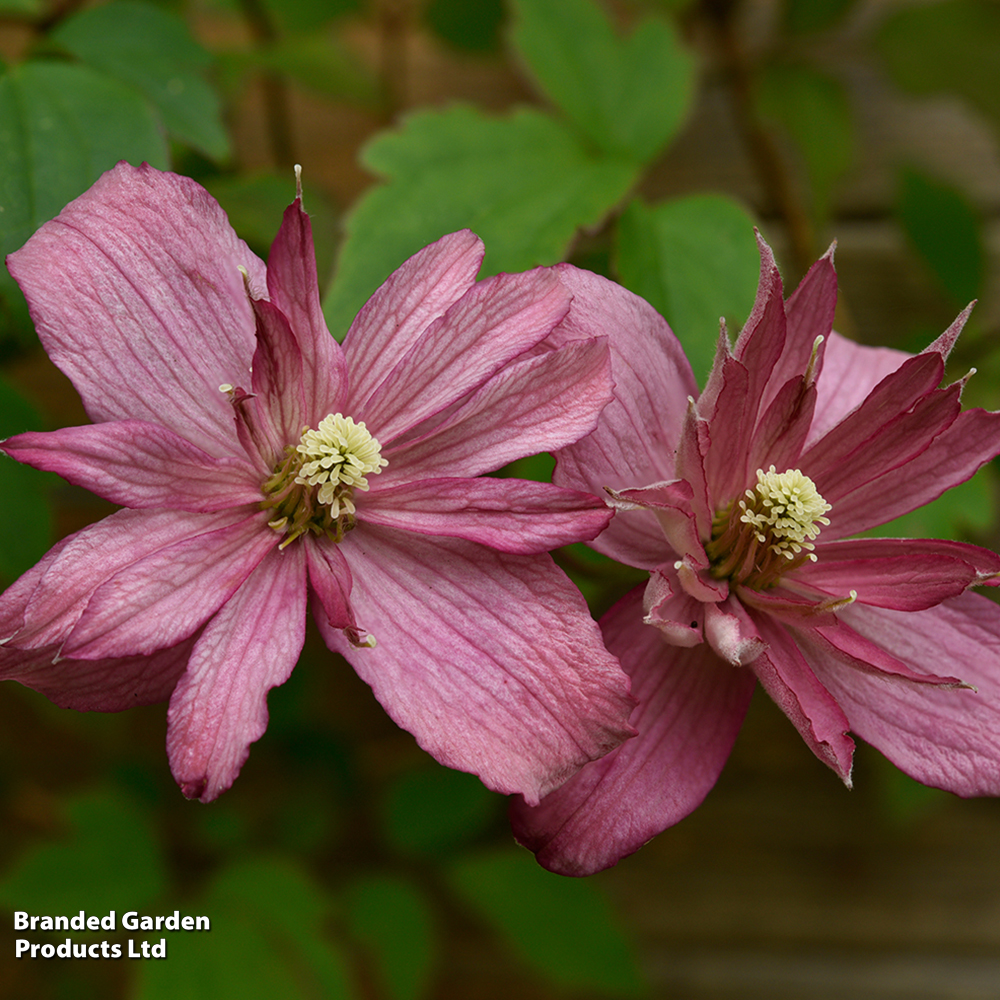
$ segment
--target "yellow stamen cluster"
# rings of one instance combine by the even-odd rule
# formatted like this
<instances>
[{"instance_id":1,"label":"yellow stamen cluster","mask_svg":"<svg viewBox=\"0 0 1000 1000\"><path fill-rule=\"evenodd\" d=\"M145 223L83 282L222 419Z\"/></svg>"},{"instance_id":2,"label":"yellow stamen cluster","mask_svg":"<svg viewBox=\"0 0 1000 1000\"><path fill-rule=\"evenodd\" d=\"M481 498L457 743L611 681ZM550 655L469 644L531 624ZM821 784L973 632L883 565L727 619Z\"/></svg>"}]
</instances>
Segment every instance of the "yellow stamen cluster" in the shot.
<instances>
[{"instance_id":1,"label":"yellow stamen cluster","mask_svg":"<svg viewBox=\"0 0 1000 1000\"><path fill-rule=\"evenodd\" d=\"M824 515L832 508L816 490L815 484L798 470L777 473L773 464L768 471L757 470L757 485L753 490L747 489L744 498L720 511L714 519L712 538L706 549L712 563L712 574L718 578L732 578L735 582L759 589L774 586L782 574L809 559L815 561L813 541L819 536L821 526L831 523Z\"/></svg>"},{"instance_id":2,"label":"yellow stamen cluster","mask_svg":"<svg viewBox=\"0 0 1000 1000\"><path fill-rule=\"evenodd\" d=\"M368 490L367 474L380 472L388 463L380 454L380 443L367 431L364 422L355 423L353 419L338 413L325 416L316 429L304 428L299 443L285 448L285 457L262 487L267 498L262 506L274 509L276 516L268 523L274 530L287 534L280 547L285 546L307 530L326 535L339 542L355 522L354 490Z\"/></svg>"}]
</instances>

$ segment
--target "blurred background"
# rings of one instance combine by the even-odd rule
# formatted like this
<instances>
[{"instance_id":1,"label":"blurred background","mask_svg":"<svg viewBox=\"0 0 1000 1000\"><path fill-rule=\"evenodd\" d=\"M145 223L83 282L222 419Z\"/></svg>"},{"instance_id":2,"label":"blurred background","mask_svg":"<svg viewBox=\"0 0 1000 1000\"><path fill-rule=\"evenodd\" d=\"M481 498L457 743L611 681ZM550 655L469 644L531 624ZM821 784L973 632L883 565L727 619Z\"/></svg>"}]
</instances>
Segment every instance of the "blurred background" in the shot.
<instances>
[{"instance_id":1,"label":"blurred background","mask_svg":"<svg viewBox=\"0 0 1000 1000\"><path fill-rule=\"evenodd\" d=\"M341 337L357 308L402 259L445 232L470 225L488 245L483 274L569 260L613 277L650 300L672 323L700 376L707 372L721 314L734 334L752 305L758 267L752 225L775 246L788 291L834 238L840 283L837 329L863 342L921 350L971 298L980 301L951 361L952 379L976 367L966 403L999 409L1000 5L986 0L120 0L98 3L0 0L0 255L13 250L120 158L193 175L219 199L239 233L265 258L301 163L331 332ZM699 811L608 872L584 881L551 876L511 842L503 801L470 776L441 769L386 717L366 686L313 635L290 682L270 694L271 721L233 788L209 807L183 800L166 767L164 705L109 716L65 711L11 682L0 687L0 922L13 929L13 911L209 915L210 934L168 933L167 961L14 959L14 937L59 942L61 936L10 931L0 952L0 999L336 998L380 1000L660 998L921 1000L1000 997L1000 802L962 800L914 784L866 746L859 746L852 792L814 758L766 696L757 698L720 782ZM77 396L40 350L17 287L0 275L0 435L86 422ZM0 586L11 582L61 537L112 510L85 492L4 459L0 464ZM993 468L888 530L1000 544ZM599 614L637 578L576 549L558 554ZM508 471L544 477L551 466L543 456Z\"/></svg>"}]
</instances>

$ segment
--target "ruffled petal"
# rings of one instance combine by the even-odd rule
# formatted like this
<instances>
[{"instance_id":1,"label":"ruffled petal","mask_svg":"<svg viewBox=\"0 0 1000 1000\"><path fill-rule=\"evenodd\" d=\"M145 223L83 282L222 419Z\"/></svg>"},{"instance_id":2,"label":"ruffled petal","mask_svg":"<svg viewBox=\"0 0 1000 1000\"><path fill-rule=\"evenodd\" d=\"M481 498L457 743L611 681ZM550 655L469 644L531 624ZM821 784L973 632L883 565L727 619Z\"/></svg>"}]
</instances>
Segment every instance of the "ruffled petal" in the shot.
<instances>
[{"instance_id":1,"label":"ruffled petal","mask_svg":"<svg viewBox=\"0 0 1000 1000\"><path fill-rule=\"evenodd\" d=\"M251 286L264 288L264 266L233 231L223 211L207 192L192 180L145 166L134 168L123 162L107 173L7 259L9 268L25 293L39 336L51 360L71 378L93 422L135 418L166 426L212 455L233 454L236 444L230 408L218 385L246 383L254 348L254 323L239 267L246 268Z\"/></svg>"},{"instance_id":2,"label":"ruffled petal","mask_svg":"<svg viewBox=\"0 0 1000 1000\"><path fill-rule=\"evenodd\" d=\"M318 624L328 644L350 661L394 720L415 735L420 745L444 765L477 774L489 788L505 793L520 792L532 803L564 781L584 763L601 756L633 733L627 722L633 703L617 660L608 653L579 593L548 557L500 553L462 540L425 537L361 524L340 544L355 579L351 600L358 622L378 640L374 648L356 648L319 618Z\"/></svg>"},{"instance_id":3,"label":"ruffled petal","mask_svg":"<svg viewBox=\"0 0 1000 1000\"><path fill-rule=\"evenodd\" d=\"M481 240L468 229L445 236L418 252L398 268L372 296L359 312L342 344L350 375L347 413L357 414L377 387L383 382L398 361L424 333L431 324L440 317L472 287L485 251Z\"/></svg>"},{"instance_id":4,"label":"ruffled petal","mask_svg":"<svg viewBox=\"0 0 1000 1000\"><path fill-rule=\"evenodd\" d=\"M306 604L305 556L299 546L284 550L272 549L231 598L208 623L192 650L188 669L175 688L168 712L167 750L173 775L186 796L208 803L232 785L249 753L249 745L263 735L268 723L266 700L268 690L287 681L298 659L304 641Z\"/></svg>"},{"instance_id":5,"label":"ruffled petal","mask_svg":"<svg viewBox=\"0 0 1000 1000\"><path fill-rule=\"evenodd\" d=\"M596 428L602 408L613 398L609 354L604 338L569 343L562 348L517 360L501 370L439 423L424 431L422 426L415 429L420 435L398 439L382 452L390 463L380 476L380 483L442 475L470 477L497 469L515 459L545 451L553 452L575 442Z\"/></svg>"},{"instance_id":6,"label":"ruffled petal","mask_svg":"<svg viewBox=\"0 0 1000 1000\"><path fill-rule=\"evenodd\" d=\"M617 653L632 681L632 690L639 703L630 720L640 734L596 762L590 763L533 809L517 798L511 804L511 819L516 839L537 854L540 865L563 875L587 875L609 867L694 810L713 787L735 741L757 682L752 672L722 663L704 644L687 650L666 646L656 629L640 625L643 592L638 587L606 614L601 623L609 649Z\"/></svg>"},{"instance_id":7,"label":"ruffled petal","mask_svg":"<svg viewBox=\"0 0 1000 1000\"><path fill-rule=\"evenodd\" d=\"M601 499L588 493L562 489L551 484L507 478L424 480L376 489L357 504L364 504L361 515L365 523L416 532L426 535L462 538L502 551L527 554L545 552L561 546L592 539L606 527L613 514Z\"/></svg>"},{"instance_id":8,"label":"ruffled petal","mask_svg":"<svg viewBox=\"0 0 1000 1000\"><path fill-rule=\"evenodd\" d=\"M258 502L261 498L259 478L245 457L213 457L166 428L138 420L124 420L43 432L27 432L0 443L0 448L14 459L40 469L55 472L70 482L114 503L133 508L166 507L184 511L207 512Z\"/></svg>"},{"instance_id":9,"label":"ruffled petal","mask_svg":"<svg viewBox=\"0 0 1000 1000\"><path fill-rule=\"evenodd\" d=\"M213 523L204 515L203 530L161 547L124 567L96 588L65 642L64 653L70 657L90 659L151 653L188 637L227 602L269 551L277 546L280 537L266 526L265 513L226 512L230 515Z\"/></svg>"},{"instance_id":10,"label":"ruffled petal","mask_svg":"<svg viewBox=\"0 0 1000 1000\"><path fill-rule=\"evenodd\" d=\"M363 419L384 445L474 390L512 360L537 345L567 313L570 297L552 269L540 269L516 275L501 274L476 284L442 316L431 324L404 355L396 355L397 363L363 404L352 412L356 419Z\"/></svg>"},{"instance_id":11,"label":"ruffled petal","mask_svg":"<svg viewBox=\"0 0 1000 1000\"><path fill-rule=\"evenodd\" d=\"M916 780L963 796L1000 795L1000 607L981 595L966 593L925 611L910 613L854 605L841 613L845 622L856 632L905 661L915 671L931 675L943 662L972 687L968 689L917 685L851 670L829 661L815 662L817 675L846 711L852 730Z\"/></svg>"}]
</instances>

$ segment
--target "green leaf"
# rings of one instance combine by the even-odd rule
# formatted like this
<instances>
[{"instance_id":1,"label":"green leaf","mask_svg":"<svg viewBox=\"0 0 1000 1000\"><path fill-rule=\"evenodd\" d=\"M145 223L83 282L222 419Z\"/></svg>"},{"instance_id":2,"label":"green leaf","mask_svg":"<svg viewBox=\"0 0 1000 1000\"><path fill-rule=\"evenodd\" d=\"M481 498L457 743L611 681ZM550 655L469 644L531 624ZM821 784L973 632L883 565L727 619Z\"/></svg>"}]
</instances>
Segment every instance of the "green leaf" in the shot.
<instances>
[{"instance_id":1,"label":"green leaf","mask_svg":"<svg viewBox=\"0 0 1000 1000\"><path fill-rule=\"evenodd\" d=\"M42 0L0 0L0 15L27 16L32 17L40 15L43 9L43 5Z\"/></svg>"},{"instance_id":2,"label":"green leaf","mask_svg":"<svg viewBox=\"0 0 1000 1000\"><path fill-rule=\"evenodd\" d=\"M113 790L103 790L72 797L65 806L71 832L65 840L40 844L21 857L10 874L0 882L0 900L9 907L38 914L77 914L82 908L92 915L104 916L113 909L119 914L123 908L141 910L162 893L164 886L164 866L162 853L155 839L149 816L132 800Z\"/></svg>"},{"instance_id":3,"label":"green leaf","mask_svg":"<svg viewBox=\"0 0 1000 1000\"><path fill-rule=\"evenodd\" d=\"M362 0L263 0L263 5L272 19L276 21L281 30L277 33L315 30L329 23L333 19L362 9Z\"/></svg>"},{"instance_id":4,"label":"green leaf","mask_svg":"<svg viewBox=\"0 0 1000 1000\"><path fill-rule=\"evenodd\" d=\"M223 871L208 894L187 909L189 913L210 916L211 932L174 934L169 940L167 962L140 962L137 1000L272 1000L353 1000L355 996L341 951L322 929L332 906L320 887L305 874L280 857L239 862Z\"/></svg>"},{"instance_id":5,"label":"green leaf","mask_svg":"<svg viewBox=\"0 0 1000 1000\"><path fill-rule=\"evenodd\" d=\"M211 64L211 56L192 38L185 22L175 15L152 4L133 0L114 0L110 3L89 8L66 20L51 35L52 40L87 64L138 89L157 108L169 133L177 139L194 147L217 161L229 156L228 137L222 124L220 99L202 75Z\"/></svg>"},{"instance_id":6,"label":"green leaf","mask_svg":"<svg viewBox=\"0 0 1000 1000\"><path fill-rule=\"evenodd\" d=\"M785 0L784 20L787 27L793 33L820 31L831 27L844 18L850 9L855 6L856 0Z\"/></svg>"},{"instance_id":7,"label":"green leaf","mask_svg":"<svg viewBox=\"0 0 1000 1000\"><path fill-rule=\"evenodd\" d=\"M560 877L545 871L525 852L502 850L458 860L448 871L449 882L456 893L494 927L522 960L559 987L619 997L639 996L646 992L626 937L609 904L593 882Z\"/></svg>"},{"instance_id":8,"label":"green leaf","mask_svg":"<svg viewBox=\"0 0 1000 1000\"><path fill-rule=\"evenodd\" d=\"M790 64L770 64L761 78L758 99L763 115L779 122L801 154L810 185L814 218L821 221L827 216L835 182L852 165L855 155L855 134L850 104L844 88L839 81L810 67Z\"/></svg>"},{"instance_id":9,"label":"green leaf","mask_svg":"<svg viewBox=\"0 0 1000 1000\"><path fill-rule=\"evenodd\" d=\"M1000 7L989 0L949 0L944 2L906 7L887 19L875 37L875 45L895 83L904 90L918 96L948 92L960 95L1000 124L1000 61L995 57L1000 46Z\"/></svg>"},{"instance_id":10,"label":"green leaf","mask_svg":"<svg viewBox=\"0 0 1000 1000\"><path fill-rule=\"evenodd\" d=\"M912 168L904 168L900 171L897 215L912 244L940 281L957 307L963 307L980 293L985 274L985 256L979 219L970 204L959 191Z\"/></svg>"},{"instance_id":11,"label":"green leaf","mask_svg":"<svg viewBox=\"0 0 1000 1000\"><path fill-rule=\"evenodd\" d=\"M388 181L365 194L346 221L348 237L342 249L333 285L323 305L333 335L341 337L362 305L393 270L422 247L448 233L468 226L487 244L483 274L520 271L541 264L552 264L564 258L579 227L595 225L617 204L637 178L636 167L620 159L590 156L570 133L546 115L524 109L507 118L488 117L471 108L460 106L444 111L422 111L409 117L400 130L381 133L363 150L362 163Z\"/></svg>"},{"instance_id":12,"label":"green leaf","mask_svg":"<svg viewBox=\"0 0 1000 1000\"><path fill-rule=\"evenodd\" d=\"M473 775L437 766L401 775L388 787L381 809L383 831L389 844L404 854L444 854L484 831L496 817L501 799L491 792Z\"/></svg>"},{"instance_id":13,"label":"green leaf","mask_svg":"<svg viewBox=\"0 0 1000 1000\"><path fill-rule=\"evenodd\" d=\"M167 167L167 147L148 102L131 88L91 68L62 62L37 60L16 66L0 79L0 229L0 257L20 247L34 231L122 159L137 164L145 160L162 169Z\"/></svg>"},{"instance_id":14,"label":"green leaf","mask_svg":"<svg viewBox=\"0 0 1000 1000\"><path fill-rule=\"evenodd\" d=\"M502 0L430 0L424 13L425 20L438 36L457 48L474 52L484 52L498 48L500 30L503 20L504 12Z\"/></svg>"},{"instance_id":15,"label":"green leaf","mask_svg":"<svg viewBox=\"0 0 1000 1000\"><path fill-rule=\"evenodd\" d=\"M0 524L0 580L5 579L10 582L31 567L45 554L51 543L52 521L46 486L48 478L45 474L17 462L4 455L0 457L0 492L3 496L16 498L17 510L28 513L18 518L4 518ZM41 418L30 404L5 380L0 377L0 439L28 430L42 429Z\"/></svg>"},{"instance_id":16,"label":"green leaf","mask_svg":"<svg viewBox=\"0 0 1000 1000\"><path fill-rule=\"evenodd\" d=\"M719 332L719 319L724 316L731 331L738 329L748 315L754 300L759 274L759 257L753 232L753 221L739 205L722 195L703 194L670 201L651 207L636 199L620 218L616 240L617 270L624 284L655 307L667 320L681 342L697 377L703 377L711 368Z\"/></svg>"},{"instance_id":17,"label":"green leaf","mask_svg":"<svg viewBox=\"0 0 1000 1000\"><path fill-rule=\"evenodd\" d=\"M438 957L438 944L433 913L424 895L417 886L408 880L380 873L362 878L352 886L348 894L348 915L350 934L363 945L372 957L380 987L376 995L392 1000L419 1000L426 996Z\"/></svg>"},{"instance_id":18,"label":"green leaf","mask_svg":"<svg viewBox=\"0 0 1000 1000\"><path fill-rule=\"evenodd\" d=\"M511 38L544 92L584 136L608 153L630 157L642 164L652 159L679 130L688 111L693 93L695 62L681 47L669 22L660 18L642 21L627 38L618 35L599 6L591 0L511 0L516 19Z\"/></svg>"}]
</instances>

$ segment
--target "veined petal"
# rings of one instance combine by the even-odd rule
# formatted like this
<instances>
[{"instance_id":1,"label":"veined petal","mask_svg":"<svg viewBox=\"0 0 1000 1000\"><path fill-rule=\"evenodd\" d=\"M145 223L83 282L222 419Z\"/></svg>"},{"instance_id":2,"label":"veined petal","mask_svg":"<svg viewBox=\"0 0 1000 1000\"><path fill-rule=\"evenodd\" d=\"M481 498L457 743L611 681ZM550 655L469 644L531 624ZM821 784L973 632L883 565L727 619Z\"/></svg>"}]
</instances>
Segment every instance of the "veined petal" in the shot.
<instances>
[{"instance_id":1,"label":"veined petal","mask_svg":"<svg viewBox=\"0 0 1000 1000\"><path fill-rule=\"evenodd\" d=\"M762 639L768 644L768 648L752 663L751 668L769 695L788 717L817 758L834 770L850 788L854 745L848 733L852 726L835 698L817 677L784 626L771 620L766 614L752 611L752 616Z\"/></svg>"},{"instance_id":2,"label":"veined petal","mask_svg":"<svg viewBox=\"0 0 1000 1000\"><path fill-rule=\"evenodd\" d=\"M320 617L318 624L328 644L349 660L395 722L415 735L421 746L445 765L477 774L489 788L508 794L520 791L532 804L564 781L585 762L603 755L633 733L627 722L633 703L617 660L608 653L578 591L546 555L530 556L497 552L460 539L432 538L361 524L341 544L355 580L351 600L358 621L378 640L374 648L355 648Z\"/></svg>"},{"instance_id":3,"label":"veined petal","mask_svg":"<svg viewBox=\"0 0 1000 1000\"><path fill-rule=\"evenodd\" d=\"M481 265L485 250L481 240L468 229L442 237L404 262L373 295L359 312L343 341L343 350L351 373L347 406L348 412L358 413L371 395L390 373L397 362L424 333L431 324L440 317L471 288Z\"/></svg>"},{"instance_id":4,"label":"veined petal","mask_svg":"<svg viewBox=\"0 0 1000 1000\"><path fill-rule=\"evenodd\" d=\"M208 512L256 502L261 500L260 481L246 457L213 457L167 428L138 420L123 420L43 432L27 432L0 442L0 448L13 458L34 467L53 472L107 500L131 508L166 507L185 511Z\"/></svg>"},{"instance_id":5,"label":"veined petal","mask_svg":"<svg viewBox=\"0 0 1000 1000\"><path fill-rule=\"evenodd\" d=\"M273 548L206 626L193 649L187 670L175 688L168 712L167 752L175 779L187 797L209 802L231 786L249 753L249 745L263 735L268 723L266 700L268 690L287 681L299 657L304 640L306 603L305 558L300 546L281 551Z\"/></svg>"},{"instance_id":6,"label":"veined petal","mask_svg":"<svg viewBox=\"0 0 1000 1000\"><path fill-rule=\"evenodd\" d=\"M439 475L472 476L495 470L518 458L567 446L596 428L601 409L613 398L608 348L604 338L573 342L555 350L517 360L501 370L451 412L445 420L418 436L398 439L382 452L390 463L380 476L380 483Z\"/></svg>"},{"instance_id":7,"label":"veined petal","mask_svg":"<svg viewBox=\"0 0 1000 1000\"><path fill-rule=\"evenodd\" d=\"M362 502L364 523L416 532L426 535L465 538L504 552L538 553L576 542L592 539L606 527L613 513L601 499L588 493L562 489L551 484L507 478L455 478L427 480L374 489Z\"/></svg>"},{"instance_id":8,"label":"veined petal","mask_svg":"<svg viewBox=\"0 0 1000 1000\"><path fill-rule=\"evenodd\" d=\"M83 613L97 588L133 563L188 538L202 536L245 516L242 511L236 516L230 511L207 514L197 514L165 510L142 511L120 510L68 537L47 555L38 568L44 569L30 593L22 592L21 628L11 640L11 645L26 649L63 643ZM9 590L2 599L5 604L11 595Z\"/></svg>"},{"instance_id":9,"label":"veined petal","mask_svg":"<svg viewBox=\"0 0 1000 1000\"><path fill-rule=\"evenodd\" d=\"M94 659L151 652L175 644L193 633L231 597L271 548L276 548L280 537L266 526L267 513L230 512L229 522L164 546L129 564L96 588L64 645L64 654L75 658Z\"/></svg>"},{"instance_id":10,"label":"veined petal","mask_svg":"<svg viewBox=\"0 0 1000 1000\"><path fill-rule=\"evenodd\" d=\"M272 245L267 264L267 286L270 299L286 318L301 348L302 364L302 390L314 409L303 421L312 426L328 414L340 409L346 388L346 362L342 348L330 334L322 312L310 217L302 210L301 194L284 212L282 224Z\"/></svg>"},{"instance_id":11,"label":"veined petal","mask_svg":"<svg viewBox=\"0 0 1000 1000\"><path fill-rule=\"evenodd\" d=\"M752 672L723 664L705 645L683 650L666 645L655 628L636 626L642 611L642 591L635 589L605 615L601 623L608 647L617 653L632 681L632 690L639 703L630 720L640 734L599 760L591 762L532 809L520 799L512 801L511 816L515 838L537 854L539 863L555 873L584 876L608 868L693 811L713 787L735 741L757 682Z\"/></svg>"},{"instance_id":12,"label":"veined petal","mask_svg":"<svg viewBox=\"0 0 1000 1000\"><path fill-rule=\"evenodd\" d=\"M330 626L338 630L353 629L358 631L350 603L350 596L353 585L353 579L349 566L338 545L324 538L316 538L308 535L302 540L305 542L309 585L316 596Z\"/></svg>"},{"instance_id":13,"label":"veined petal","mask_svg":"<svg viewBox=\"0 0 1000 1000\"><path fill-rule=\"evenodd\" d=\"M800 581L815 590L835 597L855 591L859 602L902 611L921 611L961 593L970 586L987 583L995 586L1000 569L1000 556L990 550L964 543L936 539L867 538L843 540L819 544L816 549L817 561L806 563L788 575L787 582Z\"/></svg>"},{"instance_id":14,"label":"veined petal","mask_svg":"<svg viewBox=\"0 0 1000 1000\"><path fill-rule=\"evenodd\" d=\"M835 243L810 269L785 304L786 324L786 337L785 348L772 376L770 385L776 390L788 379L801 375L807 370L817 337L823 337L822 353L817 357L814 370L817 377L823 366L825 347L831 336L837 299L838 283L833 262Z\"/></svg>"},{"instance_id":15,"label":"veined petal","mask_svg":"<svg viewBox=\"0 0 1000 1000\"><path fill-rule=\"evenodd\" d=\"M50 358L72 379L92 421L139 419L166 426L212 455L233 454L236 444L229 404L217 386L246 382L254 347L254 324L239 268L245 267L252 285L264 287L264 266L235 234L218 204L195 181L148 167L134 168L123 162L107 173L7 259L10 270L25 293L40 338Z\"/></svg>"},{"instance_id":16,"label":"veined petal","mask_svg":"<svg viewBox=\"0 0 1000 1000\"><path fill-rule=\"evenodd\" d=\"M517 275L501 274L477 283L428 328L402 357L354 415L365 420L384 445L481 385L505 365L539 343L564 316L569 307L569 296L552 269L540 269Z\"/></svg>"},{"instance_id":17,"label":"veined petal","mask_svg":"<svg viewBox=\"0 0 1000 1000\"><path fill-rule=\"evenodd\" d=\"M698 392L691 368L676 337L659 314L642 299L611 281L568 265L560 265L557 272L573 296L570 310L559 329L582 337L607 337L610 350L615 399L604 410L597 428L591 435L559 452L555 480L561 486L599 493L606 487L617 489L674 478L673 454L689 398Z\"/></svg>"},{"instance_id":18,"label":"veined petal","mask_svg":"<svg viewBox=\"0 0 1000 1000\"><path fill-rule=\"evenodd\" d=\"M159 651L151 655L95 660L60 659L58 644L27 650L0 648L0 678L14 680L42 694L60 707L84 711L114 712L167 700L184 671L195 641L193 637L173 647Z\"/></svg>"},{"instance_id":19,"label":"veined petal","mask_svg":"<svg viewBox=\"0 0 1000 1000\"><path fill-rule=\"evenodd\" d=\"M1000 794L1000 688L996 666L1000 659L1000 606L977 594L966 593L925 611L908 613L857 605L843 611L844 620L852 629L906 661L916 671L930 673L941 663L954 664L956 671L973 689L940 688L922 685L888 683L882 678L817 662L817 674L849 715L852 730L918 781L965 796Z\"/></svg>"}]
</instances>

